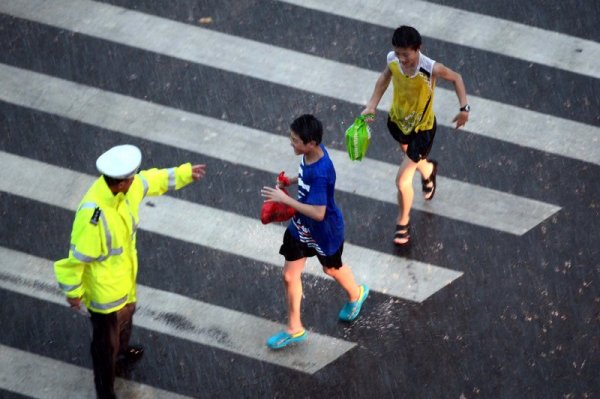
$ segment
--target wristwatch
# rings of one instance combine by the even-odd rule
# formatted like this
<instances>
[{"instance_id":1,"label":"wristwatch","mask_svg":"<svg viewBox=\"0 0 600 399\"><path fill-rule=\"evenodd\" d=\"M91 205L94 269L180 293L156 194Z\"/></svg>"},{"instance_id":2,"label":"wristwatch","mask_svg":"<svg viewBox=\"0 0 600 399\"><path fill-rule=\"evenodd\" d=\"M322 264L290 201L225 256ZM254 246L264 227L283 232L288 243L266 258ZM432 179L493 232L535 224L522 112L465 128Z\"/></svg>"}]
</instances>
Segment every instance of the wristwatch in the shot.
<instances>
[{"instance_id":1,"label":"wristwatch","mask_svg":"<svg viewBox=\"0 0 600 399\"><path fill-rule=\"evenodd\" d=\"M469 112L471 108L469 104L466 104L466 105L460 108L459 110L462 112Z\"/></svg>"}]
</instances>

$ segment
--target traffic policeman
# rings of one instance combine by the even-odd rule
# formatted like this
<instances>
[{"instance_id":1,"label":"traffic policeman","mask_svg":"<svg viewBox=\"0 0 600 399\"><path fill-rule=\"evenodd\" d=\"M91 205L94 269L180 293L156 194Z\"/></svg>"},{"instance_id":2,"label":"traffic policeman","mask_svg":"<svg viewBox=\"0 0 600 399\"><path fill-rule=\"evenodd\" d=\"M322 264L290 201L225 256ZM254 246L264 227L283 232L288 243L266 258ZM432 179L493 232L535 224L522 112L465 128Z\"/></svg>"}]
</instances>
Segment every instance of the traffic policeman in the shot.
<instances>
[{"instance_id":1,"label":"traffic policeman","mask_svg":"<svg viewBox=\"0 0 600 399\"><path fill-rule=\"evenodd\" d=\"M151 169L138 172L142 159L141 150L134 145L119 145L108 150L97 159L96 166L101 175L91 186L78 206L73 225L68 257L55 262L54 267L56 278L70 305L76 311L89 311L93 331L91 347L95 385L98 398L115 398L114 386L117 364L131 364L140 359L143 353L143 347L129 345L132 325L132 319L136 304L136 279L138 268L136 245L136 233L139 223L139 205L146 196L158 196L172 190L177 190L205 176L205 165L192 165L188 163L168 169Z\"/></svg>"}]
</instances>

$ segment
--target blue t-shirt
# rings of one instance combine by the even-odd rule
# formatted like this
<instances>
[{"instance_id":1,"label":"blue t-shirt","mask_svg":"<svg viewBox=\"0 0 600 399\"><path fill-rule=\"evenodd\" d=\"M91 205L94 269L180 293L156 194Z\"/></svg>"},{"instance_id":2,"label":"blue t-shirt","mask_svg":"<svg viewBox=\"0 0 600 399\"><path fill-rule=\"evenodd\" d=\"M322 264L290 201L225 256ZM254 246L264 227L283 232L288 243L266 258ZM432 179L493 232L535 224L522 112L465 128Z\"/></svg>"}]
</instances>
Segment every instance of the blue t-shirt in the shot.
<instances>
[{"instance_id":1,"label":"blue t-shirt","mask_svg":"<svg viewBox=\"0 0 600 399\"><path fill-rule=\"evenodd\" d=\"M313 248L321 255L327 256L332 255L339 249L344 240L344 225L342 213L335 203L334 194L336 175L334 166L325 147L321 144L320 146L324 153L323 157L313 164L307 165L303 156L299 167L298 186L298 201L305 204L321 206L326 205L325 217L321 223L298 212L293 217L288 227L293 237Z\"/></svg>"}]
</instances>

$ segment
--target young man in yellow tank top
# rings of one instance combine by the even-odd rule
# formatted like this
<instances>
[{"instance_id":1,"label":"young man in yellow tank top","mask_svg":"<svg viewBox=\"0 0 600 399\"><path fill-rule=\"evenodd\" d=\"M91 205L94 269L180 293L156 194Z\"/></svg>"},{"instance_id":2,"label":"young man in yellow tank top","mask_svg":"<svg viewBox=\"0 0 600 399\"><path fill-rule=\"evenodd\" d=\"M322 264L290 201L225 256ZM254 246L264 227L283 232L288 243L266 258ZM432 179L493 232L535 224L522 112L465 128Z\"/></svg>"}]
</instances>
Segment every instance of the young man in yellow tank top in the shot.
<instances>
[{"instance_id":1,"label":"young man in yellow tank top","mask_svg":"<svg viewBox=\"0 0 600 399\"><path fill-rule=\"evenodd\" d=\"M391 80L393 84L393 98L387 124L391 135L398 142L406 155L401 164L396 178L399 210L394 238L394 244L404 245L410 242L410 212L414 195L412 182L416 170L421 174L423 192L426 200L431 200L435 194L438 163L428 158L436 131L436 120L433 110L434 89L437 77L453 83L459 102L459 112L453 120L457 128L464 126L468 119L470 108L467 101L466 89L460 74L429 58L420 52L422 41L419 32L411 26L401 26L395 30L392 40L394 51L388 53L386 67L376 82L373 94L361 114L375 114L377 107Z\"/></svg>"}]
</instances>

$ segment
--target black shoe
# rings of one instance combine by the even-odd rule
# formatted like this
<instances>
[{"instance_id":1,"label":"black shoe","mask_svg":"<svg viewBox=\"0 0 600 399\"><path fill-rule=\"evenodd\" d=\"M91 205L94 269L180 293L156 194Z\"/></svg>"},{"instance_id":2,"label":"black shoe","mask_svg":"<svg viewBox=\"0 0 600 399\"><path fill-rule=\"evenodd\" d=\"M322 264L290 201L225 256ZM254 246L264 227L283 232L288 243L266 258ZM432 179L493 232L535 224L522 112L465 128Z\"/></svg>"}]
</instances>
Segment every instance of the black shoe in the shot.
<instances>
[{"instance_id":1,"label":"black shoe","mask_svg":"<svg viewBox=\"0 0 600 399\"><path fill-rule=\"evenodd\" d=\"M133 346L129 346L126 350L120 353L119 358L126 363L133 364L139 361L143 357L144 349L141 345L134 345Z\"/></svg>"},{"instance_id":2,"label":"black shoe","mask_svg":"<svg viewBox=\"0 0 600 399\"><path fill-rule=\"evenodd\" d=\"M138 345L130 346L124 351L119 353L116 363L115 368L115 372L116 376L120 377L129 378L133 369L133 365L140 360L143 356L144 351L143 347Z\"/></svg>"},{"instance_id":3,"label":"black shoe","mask_svg":"<svg viewBox=\"0 0 600 399\"><path fill-rule=\"evenodd\" d=\"M436 191L437 184L436 183L436 178L438 170L438 162L434 160L427 160L433 164L433 168L429 178L426 179L422 178L422 190L425 195L424 199L428 201L432 200ZM428 185L431 184L431 187Z\"/></svg>"}]
</instances>

